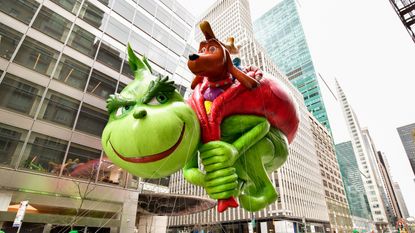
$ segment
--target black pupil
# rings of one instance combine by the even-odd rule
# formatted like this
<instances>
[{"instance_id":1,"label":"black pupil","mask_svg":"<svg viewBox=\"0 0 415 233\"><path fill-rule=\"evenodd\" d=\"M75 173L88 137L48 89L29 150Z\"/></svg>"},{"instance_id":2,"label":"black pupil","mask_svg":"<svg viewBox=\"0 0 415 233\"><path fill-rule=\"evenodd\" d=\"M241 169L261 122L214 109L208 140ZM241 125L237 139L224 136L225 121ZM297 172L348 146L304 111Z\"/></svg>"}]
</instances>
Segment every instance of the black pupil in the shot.
<instances>
[{"instance_id":1,"label":"black pupil","mask_svg":"<svg viewBox=\"0 0 415 233\"><path fill-rule=\"evenodd\" d=\"M160 101L164 101L166 97L164 95L160 95L159 98Z\"/></svg>"},{"instance_id":2,"label":"black pupil","mask_svg":"<svg viewBox=\"0 0 415 233\"><path fill-rule=\"evenodd\" d=\"M127 105L126 107L125 105L125 110L129 110L130 108L131 107Z\"/></svg>"}]
</instances>

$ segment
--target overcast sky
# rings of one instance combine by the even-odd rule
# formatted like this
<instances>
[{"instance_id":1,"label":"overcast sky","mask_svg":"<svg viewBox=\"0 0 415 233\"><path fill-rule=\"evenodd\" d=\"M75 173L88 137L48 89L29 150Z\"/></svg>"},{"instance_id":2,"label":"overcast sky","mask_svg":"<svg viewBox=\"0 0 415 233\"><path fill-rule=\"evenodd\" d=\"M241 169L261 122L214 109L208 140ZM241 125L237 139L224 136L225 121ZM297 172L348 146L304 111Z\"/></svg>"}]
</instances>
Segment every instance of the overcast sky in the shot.
<instances>
[{"instance_id":1,"label":"overcast sky","mask_svg":"<svg viewBox=\"0 0 415 233\"><path fill-rule=\"evenodd\" d=\"M393 179L400 184L410 215L415 216L415 178L396 129L398 127L415 122L415 44L405 29L388 1L370 0L315 0L311 1L297 0L302 21L316 70L325 78L331 88L335 92L334 78L337 78L358 118L362 127L368 127L377 149L385 153L392 170ZM350 139L340 107L323 83L319 80L336 144ZM251 2L251 14L254 21L281 0L256 0ZM197 17L212 4L214 0L197 1L191 0L178 0Z\"/></svg>"}]
</instances>

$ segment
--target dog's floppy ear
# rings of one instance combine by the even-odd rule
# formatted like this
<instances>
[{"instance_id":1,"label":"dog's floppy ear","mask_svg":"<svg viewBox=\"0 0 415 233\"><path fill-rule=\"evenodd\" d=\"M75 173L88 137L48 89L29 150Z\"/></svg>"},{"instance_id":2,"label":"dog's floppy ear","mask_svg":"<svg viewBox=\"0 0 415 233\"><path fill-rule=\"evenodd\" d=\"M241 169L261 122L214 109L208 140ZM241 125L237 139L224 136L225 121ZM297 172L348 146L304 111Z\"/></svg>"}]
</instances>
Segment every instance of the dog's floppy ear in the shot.
<instances>
[{"instance_id":1,"label":"dog's floppy ear","mask_svg":"<svg viewBox=\"0 0 415 233\"><path fill-rule=\"evenodd\" d=\"M226 57L227 67L232 76L234 77L242 84L246 87L250 89L252 89L258 86L259 84L260 83L256 80L250 77L235 67L232 62L229 52L226 50L225 49Z\"/></svg>"},{"instance_id":2,"label":"dog's floppy ear","mask_svg":"<svg viewBox=\"0 0 415 233\"><path fill-rule=\"evenodd\" d=\"M193 80L191 84L191 89L193 90L199 83L203 82L204 77L197 75Z\"/></svg>"}]
</instances>

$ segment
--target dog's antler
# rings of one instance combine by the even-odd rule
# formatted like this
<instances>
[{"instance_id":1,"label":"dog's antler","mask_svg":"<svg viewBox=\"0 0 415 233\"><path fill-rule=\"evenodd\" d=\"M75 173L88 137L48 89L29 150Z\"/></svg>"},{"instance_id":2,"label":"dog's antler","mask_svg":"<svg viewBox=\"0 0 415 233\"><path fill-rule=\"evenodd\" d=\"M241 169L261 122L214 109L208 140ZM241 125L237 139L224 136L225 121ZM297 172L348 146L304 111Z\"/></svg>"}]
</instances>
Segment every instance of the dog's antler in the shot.
<instances>
[{"instance_id":1,"label":"dog's antler","mask_svg":"<svg viewBox=\"0 0 415 233\"><path fill-rule=\"evenodd\" d=\"M210 25L208 21L202 21L199 26L207 41L208 40L213 38L216 39L216 38Z\"/></svg>"}]
</instances>

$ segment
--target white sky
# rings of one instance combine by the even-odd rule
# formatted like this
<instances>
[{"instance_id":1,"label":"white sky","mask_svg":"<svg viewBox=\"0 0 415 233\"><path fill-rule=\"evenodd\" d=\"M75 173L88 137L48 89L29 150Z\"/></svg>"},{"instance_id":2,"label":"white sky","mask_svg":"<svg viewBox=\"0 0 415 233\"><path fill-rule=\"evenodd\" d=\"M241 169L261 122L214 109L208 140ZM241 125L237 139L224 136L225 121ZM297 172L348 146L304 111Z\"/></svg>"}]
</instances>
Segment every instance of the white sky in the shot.
<instances>
[{"instance_id":1,"label":"white sky","mask_svg":"<svg viewBox=\"0 0 415 233\"><path fill-rule=\"evenodd\" d=\"M359 119L361 126L368 127L377 149L385 152L392 171L393 179L400 184L410 215L415 216L415 178L396 129L398 127L415 122L415 44L405 29L388 1L370 0L315 0L311 1L297 0L300 5L299 11L313 59L316 70L325 78L331 88L335 92L334 78L338 79ZM350 139L340 107L323 83L320 84L336 144ZM250 2L253 21L281 0L255 0ZM212 4L214 0L197 1L191 0L177 0L197 17Z\"/></svg>"}]
</instances>

